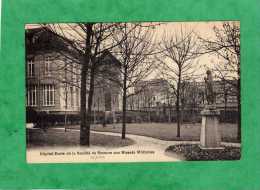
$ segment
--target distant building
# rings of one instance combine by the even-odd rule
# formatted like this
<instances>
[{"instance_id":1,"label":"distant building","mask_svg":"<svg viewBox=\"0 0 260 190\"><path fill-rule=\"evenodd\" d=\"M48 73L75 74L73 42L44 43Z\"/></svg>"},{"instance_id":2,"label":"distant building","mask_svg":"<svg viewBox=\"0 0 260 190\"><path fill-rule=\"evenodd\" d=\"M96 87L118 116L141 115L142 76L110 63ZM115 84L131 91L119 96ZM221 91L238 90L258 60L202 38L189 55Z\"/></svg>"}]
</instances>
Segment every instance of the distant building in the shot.
<instances>
[{"instance_id":1,"label":"distant building","mask_svg":"<svg viewBox=\"0 0 260 190\"><path fill-rule=\"evenodd\" d=\"M159 107L166 106L170 106L175 107L176 102L176 98L172 88L170 84L167 80L163 79L153 79L149 80L145 80L141 81L135 86L134 91L135 95L130 97L128 101L128 109L133 110L147 110L147 108ZM224 109L225 106L227 110L228 109L237 109L237 89L233 86L238 81L221 81L217 80L213 82L213 87L215 94L216 104L220 109ZM197 82L187 82L183 83L184 87L180 94L180 105L184 104L187 107L195 106L191 104L196 104L196 107L203 107L206 102L205 91L205 82Z\"/></svg>"},{"instance_id":2,"label":"distant building","mask_svg":"<svg viewBox=\"0 0 260 190\"><path fill-rule=\"evenodd\" d=\"M79 113L80 107L80 70L81 66L79 63L80 57L76 51L71 48L69 44L60 37L46 29L40 28L26 30L26 101L26 106L32 108L38 112L44 112L58 114L63 114L67 113L71 114L75 114ZM96 74L93 106L93 111L118 110L120 107L119 103L120 95L119 87L117 85L101 75ZM112 74L113 77L118 78L120 77L120 63L110 52L106 51L100 57L100 66L98 70L100 72Z\"/></svg>"},{"instance_id":3,"label":"distant building","mask_svg":"<svg viewBox=\"0 0 260 190\"><path fill-rule=\"evenodd\" d=\"M137 112L144 112L148 113L146 121L165 121L169 122L176 121L176 96L173 89L171 85L167 80L163 79L150 79L152 80L141 81L135 86L134 91L134 95L127 99L127 109ZM180 94L180 101L181 121L194 121L198 122L202 119L200 113L206 103L205 90L205 83L193 81L194 82L187 81L182 82L182 86ZM234 84L238 81L213 81L213 87L215 94L216 101L216 105L221 112L221 116L222 120L227 120L226 116L231 117L230 120L235 121L238 106L237 101L237 94L236 89ZM227 116L227 112L229 112L230 116Z\"/></svg>"},{"instance_id":4,"label":"distant building","mask_svg":"<svg viewBox=\"0 0 260 190\"><path fill-rule=\"evenodd\" d=\"M213 87L215 94L216 104L219 109L233 110L237 110L237 94L239 93L235 87L237 82L236 80L230 80L226 81L222 80L217 80L213 81ZM202 104L206 101L205 98L205 94L204 96L205 90L205 83L203 82L196 82L196 85L200 92L203 92L203 95L199 97L201 97L202 98L198 101L201 102Z\"/></svg>"},{"instance_id":5,"label":"distant building","mask_svg":"<svg viewBox=\"0 0 260 190\"><path fill-rule=\"evenodd\" d=\"M121 64L109 51L105 51L102 55L101 58L101 62L99 67L98 68L98 73L95 77L95 84L94 95L93 108L91 108L95 111L119 111L122 109L121 102L121 94L120 87L116 81L120 81L121 79L121 74L120 70Z\"/></svg>"},{"instance_id":6,"label":"distant building","mask_svg":"<svg viewBox=\"0 0 260 190\"><path fill-rule=\"evenodd\" d=\"M152 79L150 80L143 80L137 83L137 84L134 88L134 93L135 95L130 97L128 101L128 109L133 110L149 110L152 108L164 105L171 105L174 103L174 99L175 99L171 91L170 86L170 85L167 80L161 79Z\"/></svg>"}]
</instances>

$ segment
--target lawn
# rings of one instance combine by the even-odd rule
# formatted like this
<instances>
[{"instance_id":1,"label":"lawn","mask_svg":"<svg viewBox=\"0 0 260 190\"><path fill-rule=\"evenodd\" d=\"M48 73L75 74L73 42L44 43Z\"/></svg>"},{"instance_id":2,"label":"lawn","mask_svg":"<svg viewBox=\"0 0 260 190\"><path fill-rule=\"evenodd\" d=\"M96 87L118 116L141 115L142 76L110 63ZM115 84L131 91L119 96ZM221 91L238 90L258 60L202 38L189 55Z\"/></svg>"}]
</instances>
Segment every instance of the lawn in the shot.
<instances>
[{"instance_id":1,"label":"lawn","mask_svg":"<svg viewBox=\"0 0 260 190\"><path fill-rule=\"evenodd\" d=\"M189 141L198 141L200 138L200 129L201 125L200 123L192 124L182 124L181 129L181 137L179 138L176 137L176 131L177 126L176 123L135 123L133 124L127 124L126 131L127 134L133 134L146 136L155 138L163 140ZM237 125L235 124L225 123L221 123L219 127L220 127L220 131L222 135L222 141L229 142L238 142L236 138L237 132ZM121 133L122 128L121 124L117 124L115 125L106 125L108 126L104 127L101 125L93 125L92 124L91 129L97 131L101 131ZM68 128L75 128L79 129L79 126L68 126Z\"/></svg>"},{"instance_id":2,"label":"lawn","mask_svg":"<svg viewBox=\"0 0 260 190\"><path fill-rule=\"evenodd\" d=\"M38 147L57 146L55 147L64 146L68 147L71 146L80 146L79 142L80 136L80 135L79 131L71 130L66 131L59 129L55 129L51 128L53 129L48 129L45 131L41 129L27 129L27 147L29 148ZM94 146L111 147L113 148L118 147L128 146L135 143L133 140L127 138L123 140L119 137L115 136L99 134L91 133L90 138L91 147L92 146Z\"/></svg>"}]
</instances>

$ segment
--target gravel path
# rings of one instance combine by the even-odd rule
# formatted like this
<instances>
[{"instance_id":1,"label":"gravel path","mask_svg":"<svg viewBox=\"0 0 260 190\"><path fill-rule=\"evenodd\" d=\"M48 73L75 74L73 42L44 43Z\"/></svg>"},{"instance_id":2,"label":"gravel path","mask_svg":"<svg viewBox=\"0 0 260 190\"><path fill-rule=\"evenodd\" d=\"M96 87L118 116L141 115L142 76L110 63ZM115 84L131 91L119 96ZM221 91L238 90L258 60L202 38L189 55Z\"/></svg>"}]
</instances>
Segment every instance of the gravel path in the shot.
<instances>
[{"instance_id":1,"label":"gravel path","mask_svg":"<svg viewBox=\"0 0 260 190\"><path fill-rule=\"evenodd\" d=\"M72 149L66 149L66 147L62 149L56 149L50 148L48 151L71 151L78 152L76 151L84 152L88 151L91 152L95 152L99 153L95 156L85 156L85 157L81 155L74 158L72 157L65 157L61 160L57 157L52 157L51 160L49 156L48 159L42 157L38 157L39 161L30 157L39 153L36 153L44 150L42 149L27 152L27 159L32 160L28 162L32 162L78 162L165 162L180 161L183 159L174 153L165 152L166 148L172 145L183 144L198 144L198 141L169 141L161 140L150 137L143 136L130 134L127 134L126 137L131 139L135 141L134 144L126 147L110 148L106 148L98 146L84 147L76 147ZM101 134L115 136L122 136L118 133L108 132L103 132L91 131L91 133ZM240 146L239 144L235 143L223 143L223 145ZM64 128L60 128L60 130L64 130ZM107 153L113 153L108 155ZM47 151L45 148L44 151ZM33 155L29 155L33 153Z\"/></svg>"},{"instance_id":2,"label":"gravel path","mask_svg":"<svg viewBox=\"0 0 260 190\"><path fill-rule=\"evenodd\" d=\"M170 153L166 153L165 151L168 146L172 145L189 143L190 144L195 144L200 142L182 141L166 141L157 139L150 137L141 136L139 135L127 134L126 137L131 139L135 141L135 144L131 145L127 147L124 147L125 150L142 150L146 151L152 150L154 151L157 158L149 158L155 161L180 161L181 158L180 158L176 155ZM91 131L92 133L96 133L110 135L117 136L121 136L121 134L117 133L107 132L103 132Z\"/></svg>"}]
</instances>

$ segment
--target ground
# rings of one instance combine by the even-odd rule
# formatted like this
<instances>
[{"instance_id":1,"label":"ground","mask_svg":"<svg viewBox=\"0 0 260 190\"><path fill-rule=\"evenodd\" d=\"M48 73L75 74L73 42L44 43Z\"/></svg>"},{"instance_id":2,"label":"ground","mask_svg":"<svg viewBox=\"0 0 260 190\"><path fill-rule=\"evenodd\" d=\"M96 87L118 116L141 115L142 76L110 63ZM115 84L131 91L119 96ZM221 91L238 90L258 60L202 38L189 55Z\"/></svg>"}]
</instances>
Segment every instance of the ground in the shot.
<instances>
[{"instance_id":1,"label":"ground","mask_svg":"<svg viewBox=\"0 0 260 190\"><path fill-rule=\"evenodd\" d=\"M48 129L45 131L41 129L27 129L27 147L32 148L36 147L53 146L67 146L65 147L72 146L79 146L80 133L76 130L70 130L66 132L64 131L66 130L58 129ZM135 143L134 142L134 141L128 138L124 140L123 141L120 137L114 136L101 134L91 133L90 138L91 147L92 146L99 146L112 148L119 147L128 146Z\"/></svg>"},{"instance_id":2,"label":"ground","mask_svg":"<svg viewBox=\"0 0 260 190\"><path fill-rule=\"evenodd\" d=\"M176 137L177 126L176 123L135 123L133 124L127 124L126 127L126 133L129 134L141 135L144 136L151 137L163 140L172 141L199 141L200 137L200 130L201 124L199 123L194 123L182 124L181 129L181 137L179 138ZM237 125L235 124L225 123L221 123L220 125L220 129L222 136L222 141L229 142L237 142L236 136L237 134ZM92 125L91 128L92 130L99 131L110 132L121 133L122 129L122 124L118 124L114 125L106 125L108 126L104 127L101 125ZM78 125L74 126L67 126L68 128L79 129Z\"/></svg>"},{"instance_id":3,"label":"ground","mask_svg":"<svg viewBox=\"0 0 260 190\"><path fill-rule=\"evenodd\" d=\"M222 140L222 146L228 146L224 152L201 152L198 146L200 133L200 124L184 124L181 128L181 138L176 138L176 124L155 123L127 124L127 139L123 140L121 138L121 124L114 125L108 125L104 127L101 125L92 125L91 128L91 137L90 135L91 148L97 149L108 150L111 148L118 150L142 150L155 151L155 156L144 157L141 155L137 155L137 157L132 157L133 161L139 160L140 161L167 161L190 160L220 160L239 159L240 155L240 144L236 143L236 125L230 124L220 124L220 131L224 137ZM79 135L80 133L78 124L73 126L66 126L66 133L64 127L65 126L55 126L49 128L45 131L42 129L27 129L27 146L31 151L35 147L39 150L47 146L54 147L64 146L69 147L79 147ZM34 153L29 151L29 154Z\"/></svg>"}]
</instances>

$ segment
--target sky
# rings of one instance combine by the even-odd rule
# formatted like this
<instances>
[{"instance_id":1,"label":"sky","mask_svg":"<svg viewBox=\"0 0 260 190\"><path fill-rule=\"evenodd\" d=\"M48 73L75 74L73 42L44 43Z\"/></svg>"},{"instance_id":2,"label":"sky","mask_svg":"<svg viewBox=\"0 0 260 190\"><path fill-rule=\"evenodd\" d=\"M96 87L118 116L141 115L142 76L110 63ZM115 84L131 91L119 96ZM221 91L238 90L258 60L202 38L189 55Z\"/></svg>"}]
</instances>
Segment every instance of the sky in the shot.
<instances>
[{"instance_id":1,"label":"sky","mask_svg":"<svg viewBox=\"0 0 260 190\"><path fill-rule=\"evenodd\" d=\"M157 27L157 31L155 32L156 38L159 43L161 38L166 34L168 36L173 36L177 34L181 31L188 33L192 31L197 35L203 38L208 39L214 39L215 35L213 29L214 26L218 27L222 27L223 22L217 21L219 22L172 22L164 23L160 26ZM202 80L205 74L207 69L212 69L212 61L217 62L217 57L214 55L203 55L199 57L196 59L192 61L197 64L195 74L197 76L203 76L196 79L197 80ZM159 75L158 72L153 72L153 74L149 77L153 78L158 76L155 75ZM169 63L167 64L171 64L173 63Z\"/></svg>"},{"instance_id":2,"label":"sky","mask_svg":"<svg viewBox=\"0 0 260 190\"><path fill-rule=\"evenodd\" d=\"M164 22L159 25L156 25L154 29L153 29L155 41L155 43L160 43L161 40L165 34L168 36L173 36L179 33L180 33L181 30L188 33L192 31L197 35L205 39L214 39L215 35L213 28L214 26L218 27L222 27L223 22L219 21L215 21L217 22ZM212 66L217 63L221 61L221 60L214 55L203 55L192 61L196 62L196 68L195 75L200 76L202 76L196 80L203 80L203 78L205 74L207 69L212 69ZM159 78L161 77L156 69L146 78L149 79L155 78ZM25 26L26 29L34 28L40 26L37 24L30 24ZM65 30L69 30L69 28L65 27ZM164 60L167 62L170 60ZM171 64L170 62L166 64Z\"/></svg>"}]
</instances>

